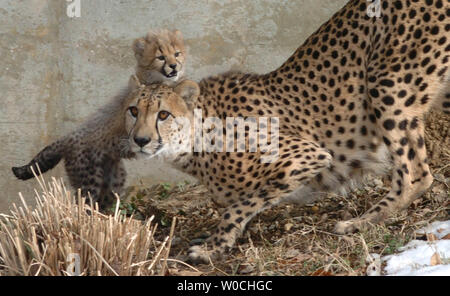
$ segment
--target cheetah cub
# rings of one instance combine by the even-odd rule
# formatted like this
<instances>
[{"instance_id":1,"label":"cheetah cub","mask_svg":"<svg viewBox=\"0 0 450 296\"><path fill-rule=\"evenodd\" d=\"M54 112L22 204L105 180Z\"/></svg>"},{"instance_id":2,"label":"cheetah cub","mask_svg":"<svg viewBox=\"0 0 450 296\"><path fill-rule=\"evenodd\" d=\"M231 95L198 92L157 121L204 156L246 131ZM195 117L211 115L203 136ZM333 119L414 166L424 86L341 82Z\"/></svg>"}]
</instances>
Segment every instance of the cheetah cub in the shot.
<instances>
[{"instance_id":1,"label":"cheetah cub","mask_svg":"<svg viewBox=\"0 0 450 296\"><path fill-rule=\"evenodd\" d=\"M82 196L87 196L89 192L94 201L98 202L101 210L108 210L116 199L114 193L121 194L126 177L126 173L122 159L134 158L135 154L131 150L127 140L128 136L125 115L128 111L129 104L136 94L132 91L137 89L140 83L135 75L130 78L128 86L108 104L96 111L81 127L46 147L40 152L25 166L11 168L17 179L26 180L33 177L31 166L37 174L46 172L54 167L63 159L66 171L71 185L75 188L81 188Z\"/></svg>"},{"instance_id":2,"label":"cheetah cub","mask_svg":"<svg viewBox=\"0 0 450 296\"><path fill-rule=\"evenodd\" d=\"M404 209L429 188L433 180L428 164L424 136L423 115L433 106L450 111L450 97L447 93L450 79L450 43L449 0L436 0L380 1L382 18L369 17L366 10L371 9L366 0L352 0L307 39L287 61L276 70L263 75L235 74L222 75L205 79L197 86L183 82L173 90L163 85L147 87L129 104L134 116L129 116L129 145L134 153L151 157L161 157L179 169L196 177L209 188L217 202L227 205L220 223L204 247L194 246L189 251L189 258L195 262L209 262L209 258L227 253L244 230L248 222L259 213L280 203L295 199L302 203L324 196L324 192L350 189L363 175L391 173L392 179L391 190L361 216L337 224L335 231L344 235L382 221L394 212ZM278 137L272 138L272 124L270 137L271 143L279 142L274 154L260 145L270 138L263 129L269 130L268 118L278 119ZM273 156L272 162L262 161L263 157ZM233 127L239 120L246 126ZM185 127L191 125L191 138Z\"/></svg>"},{"instance_id":3,"label":"cheetah cub","mask_svg":"<svg viewBox=\"0 0 450 296\"><path fill-rule=\"evenodd\" d=\"M134 41L133 48L137 62L136 73L139 80L144 84L161 83L172 86L182 79L185 71L186 52L181 31L156 30L158 31L150 31L145 38L139 38Z\"/></svg>"}]
</instances>

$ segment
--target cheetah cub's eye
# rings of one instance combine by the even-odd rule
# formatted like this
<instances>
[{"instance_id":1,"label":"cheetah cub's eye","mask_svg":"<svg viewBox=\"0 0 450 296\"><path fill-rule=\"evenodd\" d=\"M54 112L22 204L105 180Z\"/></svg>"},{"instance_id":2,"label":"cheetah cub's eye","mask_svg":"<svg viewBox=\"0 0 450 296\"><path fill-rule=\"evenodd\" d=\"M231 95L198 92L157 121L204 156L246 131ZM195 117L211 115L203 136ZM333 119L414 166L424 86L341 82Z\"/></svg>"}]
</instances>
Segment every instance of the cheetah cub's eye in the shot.
<instances>
[{"instance_id":1,"label":"cheetah cub's eye","mask_svg":"<svg viewBox=\"0 0 450 296\"><path fill-rule=\"evenodd\" d=\"M169 112L165 111L160 111L158 115L158 119L162 121L166 120L171 114Z\"/></svg>"},{"instance_id":2,"label":"cheetah cub's eye","mask_svg":"<svg viewBox=\"0 0 450 296\"><path fill-rule=\"evenodd\" d=\"M137 118L139 112L137 107L133 106L132 106L128 108L128 110L130 113L132 117Z\"/></svg>"},{"instance_id":3,"label":"cheetah cub's eye","mask_svg":"<svg viewBox=\"0 0 450 296\"><path fill-rule=\"evenodd\" d=\"M165 59L165 57L163 56L159 56L156 58L162 61L166 60Z\"/></svg>"},{"instance_id":4,"label":"cheetah cub's eye","mask_svg":"<svg viewBox=\"0 0 450 296\"><path fill-rule=\"evenodd\" d=\"M175 57L179 57L181 53L180 52L176 52L175 55Z\"/></svg>"}]
</instances>

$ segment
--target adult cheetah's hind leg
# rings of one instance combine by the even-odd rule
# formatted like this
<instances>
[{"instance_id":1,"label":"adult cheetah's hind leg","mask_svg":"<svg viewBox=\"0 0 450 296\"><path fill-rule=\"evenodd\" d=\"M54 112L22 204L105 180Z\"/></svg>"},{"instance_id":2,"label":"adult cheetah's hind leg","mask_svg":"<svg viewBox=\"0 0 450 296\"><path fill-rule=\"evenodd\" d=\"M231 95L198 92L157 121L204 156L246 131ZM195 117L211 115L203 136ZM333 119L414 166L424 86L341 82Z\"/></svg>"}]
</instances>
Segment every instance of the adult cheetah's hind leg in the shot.
<instances>
[{"instance_id":1,"label":"adult cheetah's hind leg","mask_svg":"<svg viewBox=\"0 0 450 296\"><path fill-rule=\"evenodd\" d=\"M351 233L367 226L381 222L392 213L407 208L415 199L419 197L431 186L433 179L427 161L427 155L424 140L424 130L423 115L410 117L404 116L394 116L387 110L378 120L379 131L393 158L392 183L390 192L381 200L360 217L346 221L338 222L335 229L337 233L344 234Z\"/></svg>"}]
</instances>

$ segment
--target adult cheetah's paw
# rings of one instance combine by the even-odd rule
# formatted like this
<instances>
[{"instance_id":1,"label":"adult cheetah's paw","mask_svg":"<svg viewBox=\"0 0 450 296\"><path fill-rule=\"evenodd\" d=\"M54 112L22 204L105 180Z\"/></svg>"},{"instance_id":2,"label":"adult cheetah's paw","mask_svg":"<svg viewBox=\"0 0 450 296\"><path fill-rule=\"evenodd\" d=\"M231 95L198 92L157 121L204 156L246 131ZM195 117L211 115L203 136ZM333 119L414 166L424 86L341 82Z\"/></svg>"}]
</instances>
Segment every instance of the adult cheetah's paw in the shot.
<instances>
[{"instance_id":1,"label":"adult cheetah's paw","mask_svg":"<svg viewBox=\"0 0 450 296\"><path fill-rule=\"evenodd\" d=\"M209 262L217 257L217 252L210 250L206 250L205 247L204 247L197 245L189 248L188 253L188 260L190 263L197 264L206 264L211 263Z\"/></svg>"},{"instance_id":2,"label":"adult cheetah's paw","mask_svg":"<svg viewBox=\"0 0 450 296\"><path fill-rule=\"evenodd\" d=\"M377 212L368 210L369 211L360 217L351 219L346 221L341 221L335 224L335 232L339 234L349 234L354 233L361 230L370 228L376 224L381 224L387 216L387 212L383 211Z\"/></svg>"},{"instance_id":3,"label":"adult cheetah's paw","mask_svg":"<svg viewBox=\"0 0 450 296\"><path fill-rule=\"evenodd\" d=\"M361 220L356 218L357 219L353 219L346 221L341 221L336 223L334 231L338 234L349 234L357 232L360 228L362 224L362 222Z\"/></svg>"}]
</instances>

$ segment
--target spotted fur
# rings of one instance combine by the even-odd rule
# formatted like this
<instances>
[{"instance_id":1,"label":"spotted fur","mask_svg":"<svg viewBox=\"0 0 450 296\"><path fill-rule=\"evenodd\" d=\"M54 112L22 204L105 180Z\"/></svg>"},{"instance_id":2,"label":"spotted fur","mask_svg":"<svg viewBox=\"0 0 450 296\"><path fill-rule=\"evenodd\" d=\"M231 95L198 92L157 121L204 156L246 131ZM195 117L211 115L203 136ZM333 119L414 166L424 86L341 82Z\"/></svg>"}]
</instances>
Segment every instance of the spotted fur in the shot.
<instances>
[{"instance_id":1,"label":"spotted fur","mask_svg":"<svg viewBox=\"0 0 450 296\"><path fill-rule=\"evenodd\" d=\"M390 173L392 177L392 187L388 194L363 215L336 225L336 232L344 234L381 221L393 212L406 208L430 186L433 179L428 166L424 138L423 116L432 105L449 112L450 5L449 0L431 0L381 1L381 18L367 16L368 3L364 0L352 0L317 30L279 69L264 75L230 74L205 79L200 83L201 93L193 107L184 110L181 114L190 115L194 107L202 108L204 117L217 117L225 123L225 117L280 117L279 158L273 163L261 163L262 152L250 153L235 152L231 153L202 152L175 154L169 159L176 167L198 178L208 187L219 203L227 207L216 230L208 241L207 248L196 246L190 249L190 259L195 262L204 261L224 253L231 248L248 223L256 214L284 201L309 202L329 191L347 190L369 173L381 174ZM160 101L150 113L144 111L149 130L141 130L153 144L159 125L154 120L163 107L170 112L172 106L164 103L171 90L158 88L149 91L153 101ZM156 150L147 145L134 146L134 153L149 148L146 152L152 155ZM160 149L167 149L164 135L157 137Z\"/></svg>"}]
</instances>

